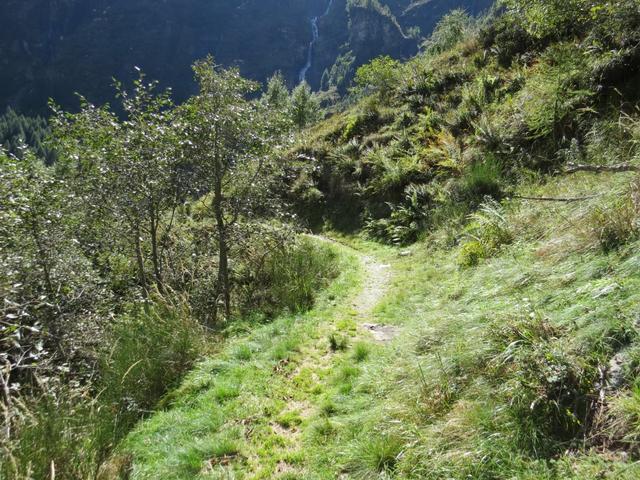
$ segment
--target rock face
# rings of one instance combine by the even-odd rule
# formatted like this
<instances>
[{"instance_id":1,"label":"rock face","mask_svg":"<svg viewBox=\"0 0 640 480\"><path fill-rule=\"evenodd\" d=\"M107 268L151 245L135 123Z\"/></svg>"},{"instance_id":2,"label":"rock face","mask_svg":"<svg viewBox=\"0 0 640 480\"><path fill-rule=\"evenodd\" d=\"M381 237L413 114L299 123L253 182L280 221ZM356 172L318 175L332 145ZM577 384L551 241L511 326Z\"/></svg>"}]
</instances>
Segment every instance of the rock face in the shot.
<instances>
[{"instance_id":1,"label":"rock face","mask_svg":"<svg viewBox=\"0 0 640 480\"><path fill-rule=\"evenodd\" d=\"M193 61L210 53L223 65L238 65L244 75L262 81L279 69L293 86L296 82L301 68L306 62L309 42L312 36L310 19L323 13L328 5L328 0L3 0L0 4L0 109L11 106L28 113L46 112L46 100L51 97L66 107L75 106L74 92L79 91L95 103L112 99L112 76L125 81L133 77L135 65L141 67L149 76L173 88L178 99L190 94L194 88L190 66ZM360 1L334 0L328 13L318 22L319 35L313 62L306 77L314 87L319 87L323 73L334 65L338 57L350 53L350 70L382 53L404 58L418 51L419 38L409 38L405 33L410 27L419 26L424 36L428 35L439 18L450 9L462 6L474 13L490 4L492 0L396 0Z\"/></svg>"}]
</instances>

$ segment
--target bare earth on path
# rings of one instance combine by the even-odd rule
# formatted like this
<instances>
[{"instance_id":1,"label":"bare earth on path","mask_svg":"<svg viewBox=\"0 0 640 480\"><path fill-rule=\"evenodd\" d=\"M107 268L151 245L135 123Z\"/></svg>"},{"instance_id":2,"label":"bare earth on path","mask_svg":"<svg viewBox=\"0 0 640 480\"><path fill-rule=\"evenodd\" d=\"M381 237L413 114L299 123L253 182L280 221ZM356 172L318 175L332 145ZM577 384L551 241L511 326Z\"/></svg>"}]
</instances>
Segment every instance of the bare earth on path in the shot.
<instances>
[{"instance_id":1,"label":"bare earth on path","mask_svg":"<svg viewBox=\"0 0 640 480\"><path fill-rule=\"evenodd\" d=\"M360 327L364 330L369 331L375 340L381 342L386 342L392 340L398 334L398 330L395 326L383 325L369 322L373 310L385 295L387 291L392 278L392 274L391 265L379 262L375 257L368 255L362 253L350 246L327 237L314 235L312 237L326 242L335 243L346 246L356 253L359 257L365 272L362 290L358 296L354 299L352 305L357 315Z\"/></svg>"}]
</instances>

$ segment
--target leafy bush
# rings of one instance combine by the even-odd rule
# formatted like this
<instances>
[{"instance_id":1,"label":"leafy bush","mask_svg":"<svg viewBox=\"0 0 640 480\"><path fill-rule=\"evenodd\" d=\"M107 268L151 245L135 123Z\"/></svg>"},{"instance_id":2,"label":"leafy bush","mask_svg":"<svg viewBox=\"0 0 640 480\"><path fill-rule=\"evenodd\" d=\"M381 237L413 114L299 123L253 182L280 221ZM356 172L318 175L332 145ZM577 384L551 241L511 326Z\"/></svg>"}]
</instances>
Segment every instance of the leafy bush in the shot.
<instances>
[{"instance_id":1,"label":"leafy bush","mask_svg":"<svg viewBox=\"0 0 640 480\"><path fill-rule=\"evenodd\" d=\"M397 61L388 56L382 56L374 59L370 62L358 68L354 80L355 86L352 90L356 95L375 94L379 95L381 99L386 100L390 97L399 77L402 65Z\"/></svg>"},{"instance_id":2,"label":"leafy bush","mask_svg":"<svg viewBox=\"0 0 640 480\"><path fill-rule=\"evenodd\" d=\"M512 14L520 16L523 24L529 33L538 38L544 38L551 37L560 38L583 31L596 11L604 3L585 0L539 0L534 2L526 0L502 0Z\"/></svg>"},{"instance_id":3,"label":"leafy bush","mask_svg":"<svg viewBox=\"0 0 640 480\"><path fill-rule=\"evenodd\" d=\"M463 244L459 253L458 262L461 266L468 267L477 265L481 259L488 257L495 253L504 245L510 244L514 238L513 232L504 214L502 206L492 199L486 199L477 212L472 213L469 218L471 221L465 229L465 235L469 240Z\"/></svg>"},{"instance_id":4,"label":"leafy bush","mask_svg":"<svg viewBox=\"0 0 640 480\"><path fill-rule=\"evenodd\" d=\"M489 256L488 252L482 243L476 240L472 240L464 243L460 249L457 261L460 266L465 267L470 267L477 266L481 260Z\"/></svg>"}]
</instances>

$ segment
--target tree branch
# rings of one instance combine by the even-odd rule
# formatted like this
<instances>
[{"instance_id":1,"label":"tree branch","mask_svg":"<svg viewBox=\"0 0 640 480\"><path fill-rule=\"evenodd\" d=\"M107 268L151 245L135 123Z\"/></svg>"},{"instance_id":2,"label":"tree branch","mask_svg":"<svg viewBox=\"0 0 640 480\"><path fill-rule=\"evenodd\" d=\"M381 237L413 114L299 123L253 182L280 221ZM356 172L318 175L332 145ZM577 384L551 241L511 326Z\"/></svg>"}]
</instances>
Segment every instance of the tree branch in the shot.
<instances>
[{"instance_id":1,"label":"tree branch","mask_svg":"<svg viewBox=\"0 0 640 480\"><path fill-rule=\"evenodd\" d=\"M636 165L628 163L624 163L609 165L586 165L582 164L568 163L564 173L573 173L583 171L598 173L609 172L617 173L624 172L640 172L640 165Z\"/></svg>"},{"instance_id":2,"label":"tree branch","mask_svg":"<svg viewBox=\"0 0 640 480\"><path fill-rule=\"evenodd\" d=\"M581 197L557 198L559 197L534 197L522 196L516 195L511 198L526 200L537 201L564 202L574 202L583 201L599 197L602 195L597 193L596 195L592 195Z\"/></svg>"}]
</instances>

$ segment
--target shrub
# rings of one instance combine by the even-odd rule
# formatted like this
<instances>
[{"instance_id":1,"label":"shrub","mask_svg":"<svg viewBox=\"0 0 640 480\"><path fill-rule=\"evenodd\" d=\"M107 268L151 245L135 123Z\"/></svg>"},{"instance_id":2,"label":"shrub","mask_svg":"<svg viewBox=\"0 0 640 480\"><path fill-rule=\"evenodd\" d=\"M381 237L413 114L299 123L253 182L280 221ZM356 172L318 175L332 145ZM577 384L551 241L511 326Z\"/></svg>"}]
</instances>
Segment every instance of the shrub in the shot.
<instances>
[{"instance_id":1,"label":"shrub","mask_svg":"<svg viewBox=\"0 0 640 480\"><path fill-rule=\"evenodd\" d=\"M361 111L354 115L350 116L342 131L341 140L345 142L352 140L358 137L362 137L377 130L381 126L384 119L381 114L377 102L372 98L368 98L364 103Z\"/></svg>"},{"instance_id":2,"label":"shrub","mask_svg":"<svg viewBox=\"0 0 640 480\"><path fill-rule=\"evenodd\" d=\"M465 230L465 235L469 240L463 244L459 254L458 261L459 265L466 267L474 266L478 264L481 259L488 257L499 251L502 246L509 244L513 241L514 237L512 230L504 214L503 209L497 202L491 199L486 199L477 212L473 213L468 217L471 221Z\"/></svg>"},{"instance_id":3,"label":"shrub","mask_svg":"<svg viewBox=\"0 0 640 480\"><path fill-rule=\"evenodd\" d=\"M480 262L480 261L488 256L486 249L479 241L472 240L464 243L459 252L457 261L460 266L465 267L470 267L477 266Z\"/></svg>"},{"instance_id":4,"label":"shrub","mask_svg":"<svg viewBox=\"0 0 640 480\"><path fill-rule=\"evenodd\" d=\"M401 63L388 56L382 56L374 59L370 62L358 68L354 79L355 87L351 90L356 94L377 94L384 100L389 98L395 86L401 70Z\"/></svg>"},{"instance_id":5,"label":"shrub","mask_svg":"<svg viewBox=\"0 0 640 480\"><path fill-rule=\"evenodd\" d=\"M537 38L545 38L550 37L561 38L581 32L585 29L592 17L592 13L599 3L588 0L540 0L533 2L526 0L501 0L508 8L510 13L519 17L523 25L530 34Z\"/></svg>"},{"instance_id":6,"label":"shrub","mask_svg":"<svg viewBox=\"0 0 640 480\"><path fill-rule=\"evenodd\" d=\"M369 356L371 350L370 345L364 342L359 342L354 345L353 357L356 362L362 362L366 360Z\"/></svg>"},{"instance_id":7,"label":"shrub","mask_svg":"<svg viewBox=\"0 0 640 480\"><path fill-rule=\"evenodd\" d=\"M593 401L594 386L598 377L597 362L578 357L570 352L562 338L562 331L535 312L528 314L520 316L506 322L502 321L489 330L491 343L497 352L491 364L498 374L495 378L499 381L508 406L507 413L511 420L510 426L515 439L521 448L539 455L548 455L556 452L569 442L577 440L588 431L594 414Z\"/></svg>"},{"instance_id":8,"label":"shrub","mask_svg":"<svg viewBox=\"0 0 640 480\"><path fill-rule=\"evenodd\" d=\"M393 151L381 150L369 153L367 160L372 164L373 176L367 188L367 195L374 197L399 198L408 186L412 183L420 180L425 177L425 167L417 155L409 155L405 152L397 153Z\"/></svg>"},{"instance_id":9,"label":"shrub","mask_svg":"<svg viewBox=\"0 0 640 480\"><path fill-rule=\"evenodd\" d=\"M327 244L305 237L299 237L293 243L281 246L269 252L263 253L263 263L254 275L249 286L251 290L247 295L242 310L246 313L258 310L269 316L273 316L282 311L298 312L306 310L313 305L317 292L327 285L338 273L338 259L336 251Z\"/></svg>"},{"instance_id":10,"label":"shrub","mask_svg":"<svg viewBox=\"0 0 640 480\"><path fill-rule=\"evenodd\" d=\"M471 30L473 23L473 19L463 9L457 9L452 11L441 19L436 26L431 36L422 46L428 54L437 54L448 50L463 39Z\"/></svg>"},{"instance_id":11,"label":"shrub","mask_svg":"<svg viewBox=\"0 0 640 480\"><path fill-rule=\"evenodd\" d=\"M352 458L348 462L346 470L353 474L354 478L365 480L365 479L380 478L381 475L387 476L393 473L402 453L404 446L404 442L399 438L395 436L372 436L356 443L351 454Z\"/></svg>"},{"instance_id":12,"label":"shrub","mask_svg":"<svg viewBox=\"0 0 640 480\"><path fill-rule=\"evenodd\" d=\"M389 218L375 219L369 218L365 224L364 231L373 239L387 243L399 245L404 245L417 241L421 232L425 230L429 222L428 208L431 202L431 197L426 186L411 184L405 190L405 201L398 205L390 203L387 204L391 212Z\"/></svg>"},{"instance_id":13,"label":"shrub","mask_svg":"<svg viewBox=\"0 0 640 480\"><path fill-rule=\"evenodd\" d=\"M92 387L100 393L96 396L90 387L79 387L76 381L68 382L63 378L42 385L43 393L14 401L16 421L11 440L5 439L0 445L6 456L0 462L0 478L50 478L53 466L57 478L91 478L108 453L139 419L154 409L162 396L177 384L204 350L206 337L198 322L192 319L184 301L176 299L173 303L159 298L154 298L145 303L131 308L130 312L117 320L104 343L113 347L103 350L98 379Z\"/></svg>"},{"instance_id":14,"label":"shrub","mask_svg":"<svg viewBox=\"0 0 640 480\"><path fill-rule=\"evenodd\" d=\"M540 62L531 73L524 88L519 94L518 99L523 118L530 139L550 138L554 143L554 147L558 146L560 139L571 136L572 131L576 129L576 123L585 112L580 108L589 105L593 93L587 87L587 77L586 58L584 52L571 44L557 44L545 52Z\"/></svg>"},{"instance_id":15,"label":"shrub","mask_svg":"<svg viewBox=\"0 0 640 480\"><path fill-rule=\"evenodd\" d=\"M499 200L502 196L502 167L495 157L489 156L482 161L475 162L463 173L458 194L460 199L469 202L473 207L487 197Z\"/></svg>"},{"instance_id":16,"label":"shrub","mask_svg":"<svg viewBox=\"0 0 640 480\"><path fill-rule=\"evenodd\" d=\"M348 339L335 333L331 333L328 338L329 347L332 352L343 351L347 349L348 345Z\"/></svg>"},{"instance_id":17,"label":"shrub","mask_svg":"<svg viewBox=\"0 0 640 480\"><path fill-rule=\"evenodd\" d=\"M533 51L537 41L525 30L517 16L509 15L502 15L480 30L479 37L481 43L485 50L491 49L496 55L499 64L506 68L510 67L513 62L518 56Z\"/></svg>"}]
</instances>

